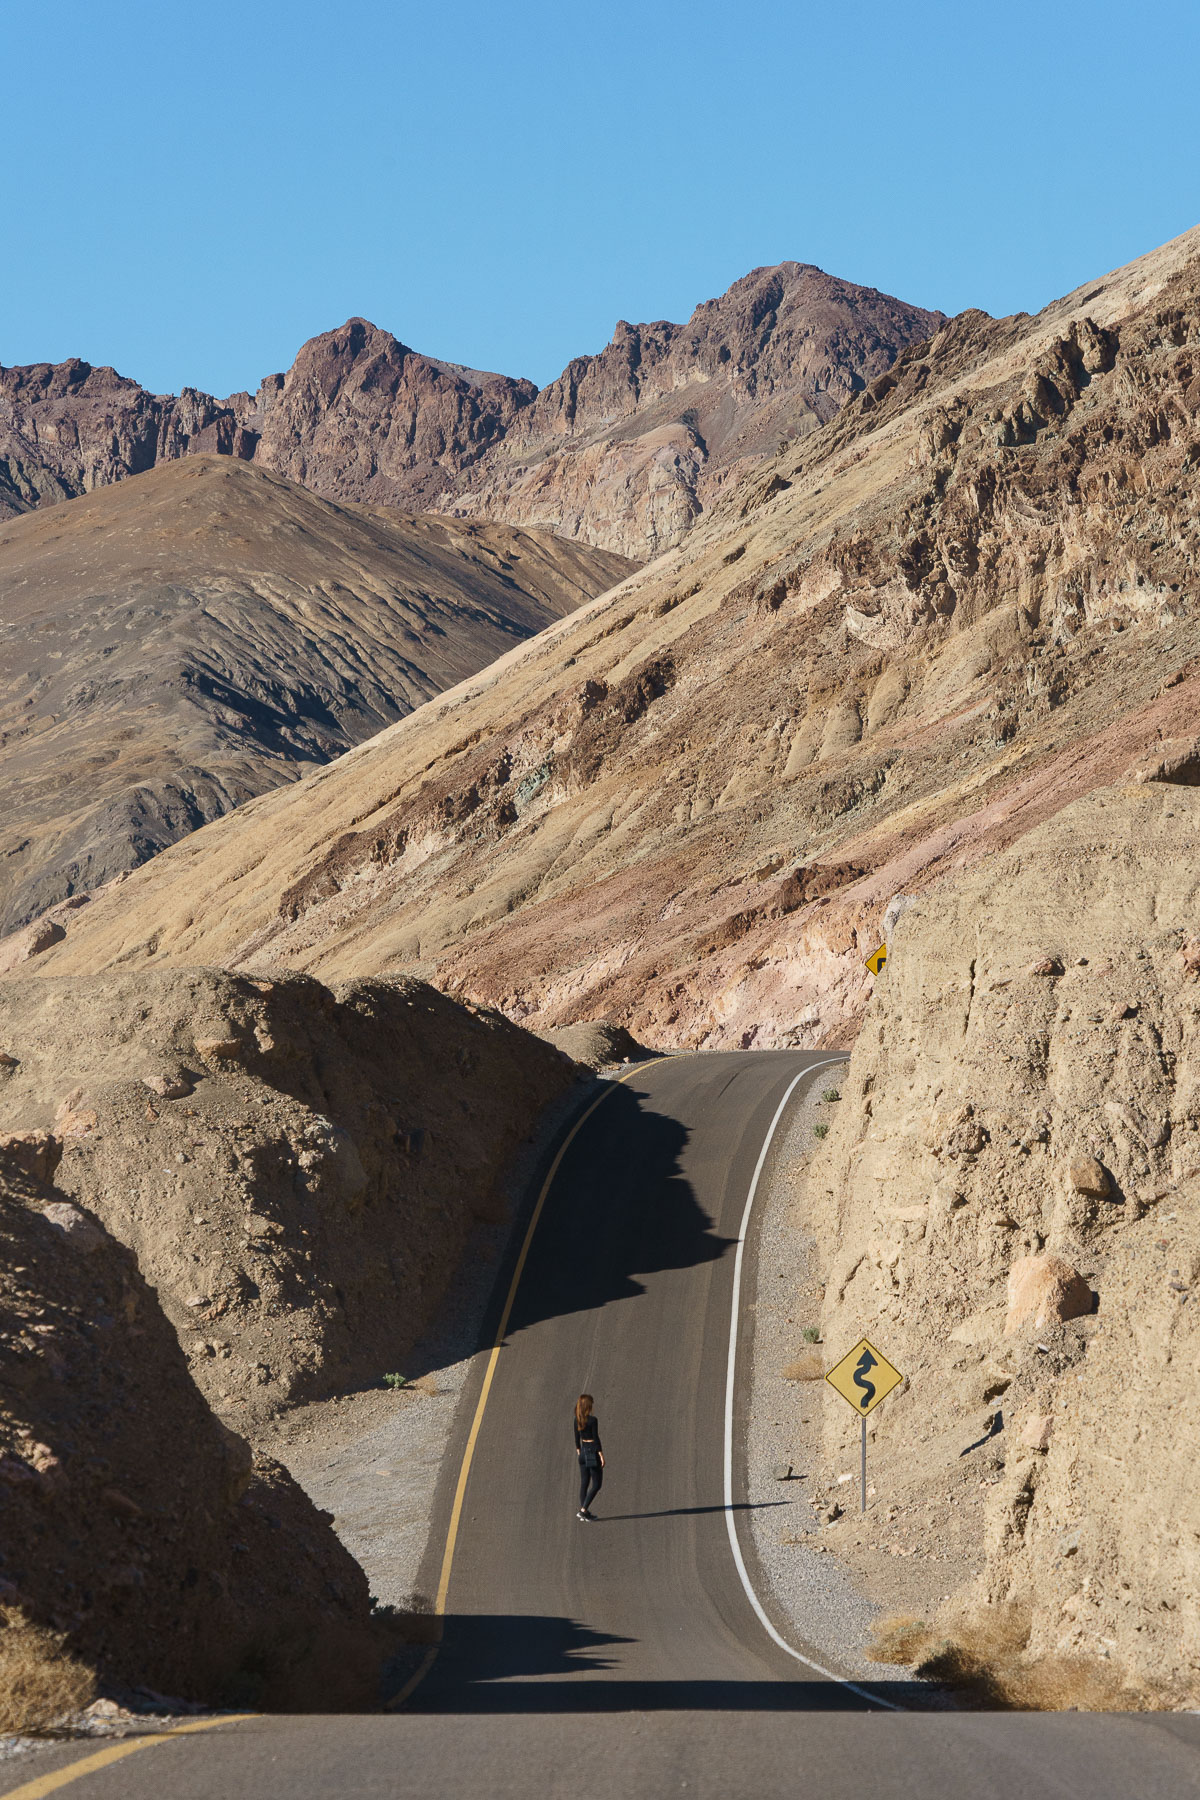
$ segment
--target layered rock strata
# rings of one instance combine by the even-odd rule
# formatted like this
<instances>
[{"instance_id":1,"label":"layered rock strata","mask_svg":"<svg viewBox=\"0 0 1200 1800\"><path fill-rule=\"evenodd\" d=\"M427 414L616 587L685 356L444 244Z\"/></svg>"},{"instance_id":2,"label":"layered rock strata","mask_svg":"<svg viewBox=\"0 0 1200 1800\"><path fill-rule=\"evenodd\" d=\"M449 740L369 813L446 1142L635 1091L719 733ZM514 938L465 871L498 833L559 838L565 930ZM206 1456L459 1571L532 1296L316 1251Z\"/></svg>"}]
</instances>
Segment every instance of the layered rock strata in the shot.
<instances>
[{"instance_id":1,"label":"layered rock strata","mask_svg":"<svg viewBox=\"0 0 1200 1800\"><path fill-rule=\"evenodd\" d=\"M965 315L901 358L827 424L728 493L679 549L313 779L251 803L64 920L65 936L36 959L49 972L89 972L119 958L285 965L345 976L411 963L455 993L551 1029L595 1017L617 1020L650 1047L806 1045L849 1041L872 988L863 960L885 932L890 903L1005 849L1071 801L1128 773L1150 783L1194 780L1200 649L1196 586L1200 353L1200 236L1194 233L1026 319Z\"/></svg>"}]
</instances>

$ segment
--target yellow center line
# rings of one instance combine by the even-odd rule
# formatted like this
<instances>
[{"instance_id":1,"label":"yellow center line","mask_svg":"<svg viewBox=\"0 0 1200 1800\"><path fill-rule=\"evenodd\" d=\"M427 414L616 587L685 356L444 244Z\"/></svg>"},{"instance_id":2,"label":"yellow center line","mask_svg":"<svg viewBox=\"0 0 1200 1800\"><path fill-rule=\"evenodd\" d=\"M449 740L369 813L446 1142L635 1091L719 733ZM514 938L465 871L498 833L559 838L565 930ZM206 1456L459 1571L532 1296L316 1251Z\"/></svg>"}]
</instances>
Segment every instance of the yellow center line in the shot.
<instances>
[{"instance_id":1,"label":"yellow center line","mask_svg":"<svg viewBox=\"0 0 1200 1800\"><path fill-rule=\"evenodd\" d=\"M517 1292L543 1208L560 1167L577 1134L596 1111L620 1085L638 1072L639 1064L613 1080L574 1123L555 1156L541 1188L517 1260L491 1351L460 1467L433 1609L437 1641L428 1649L419 1667L403 1686L386 1704L385 1710L395 1710L407 1700L432 1667L438 1653L457 1539L468 1479L483 1418Z\"/></svg>"},{"instance_id":2,"label":"yellow center line","mask_svg":"<svg viewBox=\"0 0 1200 1800\"><path fill-rule=\"evenodd\" d=\"M638 1072L638 1065L611 1081L573 1125L556 1154L542 1186L521 1247L494 1340L460 1468L434 1606L439 1642L467 1483L481 1424L518 1288L542 1211L565 1155L582 1127L618 1086ZM5 1793L1 1800L37 1800L138 1751L187 1734L260 1716L252 1713L230 1714L191 1722L164 1733L149 1734L112 1745L58 1771L37 1778ZM386 1706L386 1711L400 1707L428 1673L438 1653L438 1643L430 1647L416 1672Z\"/></svg>"},{"instance_id":3,"label":"yellow center line","mask_svg":"<svg viewBox=\"0 0 1200 1800\"><path fill-rule=\"evenodd\" d=\"M164 1733L148 1734L112 1745L57 1771L36 1778L6 1793L2 1800L39 1800L85 1776L143 1749L169 1741L173 1738L260 1716L252 1713L222 1715L191 1722Z\"/></svg>"}]
</instances>

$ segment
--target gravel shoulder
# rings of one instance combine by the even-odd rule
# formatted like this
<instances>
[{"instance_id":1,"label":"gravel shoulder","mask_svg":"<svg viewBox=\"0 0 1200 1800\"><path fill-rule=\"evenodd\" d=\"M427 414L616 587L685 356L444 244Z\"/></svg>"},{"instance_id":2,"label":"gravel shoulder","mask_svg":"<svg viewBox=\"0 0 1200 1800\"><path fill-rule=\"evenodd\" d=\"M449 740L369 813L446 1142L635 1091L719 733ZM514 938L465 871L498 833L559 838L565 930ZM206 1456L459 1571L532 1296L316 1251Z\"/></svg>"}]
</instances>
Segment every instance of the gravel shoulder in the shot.
<instances>
[{"instance_id":1,"label":"gravel shoulder","mask_svg":"<svg viewBox=\"0 0 1200 1800\"><path fill-rule=\"evenodd\" d=\"M769 1612L834 1669L852 1678L880 1683L901 1672L865 1659L875 1620L892 1613L928 1618L942 1600L978 1569L978 1534L952 1531L959 1508L946 1503L935 1518L895 1483L896 1464L911 1461L897 1445L876 1446L877 1429L868 1432L868 1511L860 1513L858 1455L833 1468L824 1452L823 1411L846 1404L823 1380L824 1371L852 1345L805 1341L805 1331L819 1330L823 1300L823 1272L818 1263L805 1188L818 1127L831 1121L837 1106L822 1097L840 1086L841 1068L822 1072L791 1110L784 1134L766 1172L752 1220L745 1301L753 1306L754 1326L749 1361L750 1391L745 1449L752 1537Z\"/></svg>"},{"instance_id":2,"label":"gravel shoulder","mask_svg":"<svg viewBox=\"0 0 1200 1800\"><path fill-rule=\"evenodd\" d=\"M820 1096L839 1081L840 1069L835 1066L807 1084L790 1110L783 1137L769 1163L752 1218L745 1303L753 1308L754 1323L748 1369L750 1388L745 1450L752 1539L761 1575L770 1591L763 1597L769 1611L792 1628L785 1635L808 1646L841 1673L879 1680L880 1666L865 1662L862 1651L879 1608L821 1542L823 1527L809 1502L829 1489L820 1458L821 1380L787 1380L781 1370L805 1359L823 1372L823 1345L805 1343L804 1330L820 1326L821 1293L809 1235L803 1228L803 1179L808 1158L816 1140L813 1129L831 1111ZM778 1477L785 1465L793 1471L788 1479Z\"/></svg>"}]
</instances>

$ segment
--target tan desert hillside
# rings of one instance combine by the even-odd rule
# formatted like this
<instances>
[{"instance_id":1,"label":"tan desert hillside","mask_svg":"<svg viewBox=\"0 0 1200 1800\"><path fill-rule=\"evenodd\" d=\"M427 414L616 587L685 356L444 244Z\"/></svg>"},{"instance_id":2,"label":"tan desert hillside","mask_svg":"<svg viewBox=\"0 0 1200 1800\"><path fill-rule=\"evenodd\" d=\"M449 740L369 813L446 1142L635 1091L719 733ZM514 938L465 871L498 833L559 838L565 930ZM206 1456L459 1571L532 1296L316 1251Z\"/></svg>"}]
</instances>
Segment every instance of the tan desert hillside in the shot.
<instances>
[{"instance_id":1,"label":"tan desert hillside","mask_svg":"<svg viewBox=\"0 0 1200 1800\"><path fill-rule=\"evenodd\" d=\"M1046 820L1008 852L932 890L901 916L809 1185L825 1287L822 1335L835 1348L868 1336L908 1379L870 1419L870 1468L906 1556L927 1557L950 1542L971 1547L978 1580L933 1616L941 1594L937 1568L911 1564L917 1650L957 1631L968 1644L981 1619L1007 1614L1016 1626L1027 1703L1063 1705L1093 1703L1105 1680L1110 1704L1194 1707L1200 1688L1200 1520L1193 1435L1186 1424L1200 1352L1200 791L1192 781L1104 787ZM828 1539L869 1577L879 1572L882 1524L849 1508ZM821 1407L829 1468L853 1467L859 1427L832 1392Z\"/></svg>"},{"instance_id":2,"label":"tan desert hillside","mask_svg":"<svg viewBox=\"0 0 1200 1800\"><path fill-rule=\"evenodd\" d=\"M371 1639L366 1580L332 1528L286 1471L216 1419L190 1378L183 1354L142 1269L92 1214L0 1153L0 1475L4 1498L4 1560L0 1588L0 1651L6 1680L0 1704L4 1731L45 1729L91 1698L95 1680L235 1705L310 1710L321 1704L368 1706L374 1697L378 1656Z\"/></svg>"},{"instance_id":3,"label":"tan desert hillside","mask_svg":"<svg viewBox=\"0 0 1200 1800\"><path fill-rule=\"evenodd\" d=\"M460 1267L497 1254L533 1134L572 1097L580 1072L565 1054L500 1017L465 1008L417 982L374 982L330 990L305 977L258 980L197 969L4 984L0 1020L0 1474L5 1520L0 1594L0 1730L44 1728L101 1690L271 1710L374 1710L391 1637L369 1616L367 1579L333 1523L276 1459L272 1420L303 1403L365 1390L380 1396L444 1306L447 1287Z\"/></svg>"},{"instance_id":4,"label":"tan desert hillside","mask_svg":"<svg viewBox=\"0 0 1200 1800\"><path fill-rule=\"evenodd\" d=\"M194 1377L210 1403L246 1427L287 1405L381 1380L405 1355L431 1321L476 1221L507 1218L506 1176L539 1116L570 1089L577 1073L568 1056L498 1016L470 1011L419 983L372 982L330 990L310 979L252 980L207 968L98 976L86 981L14 980L0 985L0 1158L50 1146L57 1188L131 1249L189 1357Z\"/></svg>"},{"instance_id":5,"label":"tan desert hillside","mask_svg":"<svg viewBox=\"0 0 1200 1800\"><path fill-rule=\"evenodd\" d=\"M11 930L53 905L127 871L207 820L342 753L621 578L631 567L624 559L538 532L487 524L466 526L322 500L291 483L230 458L192 456L80 498L0 524L0 735L5 801L0 829L0 929Z\"/></svg>"},{"instance_id":6,"label":"tan desert hillside","mask_svg":"<svg viewBox=\"0 0 1200 1800\"><path fill-rule=\"evenodd\" d=\"M1125 775L1193 770L1200 655L1194 603L1200 390L1200 233L1194 232L1030 317L961 316L899 361L825 425L726 496L678 550L320 772L209 826L65 920L67 937L30 965L56 976L167 962L286 966L340 979L414 967L444 989L546 1028L610 1016L652 1047L806 1045L852 1038L870 987L862 959L880 938L887 903L1003 850L1072 801Z\"/></svg>"},{"instance_id":7,"label":"tan desert hillside","mask_svg":"<svg viewBox=\"0 0 1200 1800\"><path fill-rule=\"evenodd\" d=\"M547 387L426 357L361 317L306 342L288 372L268 376L256 391L219 400L188 388L176 396L152 396L130 379L79 360L0 370L0 517L59 502L184 456L218 454L268 469L329 498L419 511L438 510L552 530L642 561L677 542L723 484L830 416L852 393L889 368L903 347L932 333L944 316L802 265L787 263L753 272L696 310L688 323L618 324L612 342L598 355L578 357Z\"/></svg>"}]
</instances>

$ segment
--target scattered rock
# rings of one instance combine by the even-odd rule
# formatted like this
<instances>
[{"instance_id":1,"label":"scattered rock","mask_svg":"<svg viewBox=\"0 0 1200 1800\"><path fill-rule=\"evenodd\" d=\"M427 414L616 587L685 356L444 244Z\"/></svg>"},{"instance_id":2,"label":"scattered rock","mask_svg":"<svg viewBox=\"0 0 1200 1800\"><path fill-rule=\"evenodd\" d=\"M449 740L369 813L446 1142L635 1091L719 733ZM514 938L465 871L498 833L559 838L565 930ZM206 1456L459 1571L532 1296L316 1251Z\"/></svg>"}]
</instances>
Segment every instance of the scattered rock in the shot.
<instances>
[{"instance_id":1,"label":"scattered rock","mask_svg":"<svg viewBox=\"0 0 1200 1800\"><path fill-rule=\"evenodd\" d=\"M47 1130L30 1130L0 1134L0 1157L24 1173L46 1183L51 1182L62 1157L63 1147L59 1138Z\"/></svg>"},{"instance_id":2,"label":"scattered rock","mask_svg":"<svg viewBox=\"0 0 1200 1800\"><path fill-rule=\"evenodd\" d=\"M1086 1281L1068 1262L1056 1255L1046 1252L1018 1259L1012 1266L1008 1279L1008 1308L1004 1331L1008 1337L1029 1324L1035 1328L1089 1314L1092 1310L1094 1296Z\"/></svg>"},{"instance_id":3,"label":"scattered rock","mask_svg":"<svg viewBox=\"0 0 1200 1800\"><path fill-rule=\"evenodd\" d=\"M119 1489L110 1486L103 1490L101 1497L111 1510L125 1517L134 1519L143 1517L143 1508L135 1501Z\"/></svg>"},{"instance_id":4,"label":"scattered rock","mask_svg":"<svg viewBox=\"0 0 1200 1800\"><path fill-rule=\"evenodd\" d=\"M790 1462L780 1462L773 1464L773 1478L778 1481L787 1481L792 1478L793 1466Z\"/></svg>"},{"instance_id":5,"label":"scattered rock","mask_svg":"<svg viewBox=\"0 0 1200 1800\"><path fill-rule=\"evenodd\" d=\"M153 1093L164 1099L175 1099L188 1097L194 1090L192 1083L185 1076L160 1073L151 1073L143 1076L143 1085Z\"/></svg>"},{"instance_id":6,"label":"scattered rock","mask_svg":"<svg viewBox=\"0 0 1200 1800\"><path fill-rule=\"evenodd\" d=\"M1073 1159L1069 1169L1069 1181L1075 1192L1098 1198L1106 1198L1111 1191L1111 1180L1108 1173L1096 1158L1084 1156Z\"/></svg>"},{"instance_id":7,"label":"scattered rock","mask_svg":"<svg viewBox=\"0 0 1200 1800\"><path fill-rule=\"evenodd\" d=\"M107 1235L99 1225L74 1204L66 1201L56 1201L43 1207L43 1214L55 1228L61 1231L72 1247L86 1254L90 1254L99 1248L106 1240Z\"/></svg>"},{"instance_id":8,"label":"scattered rock","mask_svg":"<svg viewBox=\"0 0 1200 1800\"><path fill-rule=\"evenodd\" d=\"M66 937L65 928L55 920L43 918L16 932L0 942L0 974L6 973L47 950Z\"/></svg>"},{"instance_id":9,"label":"scattered rock","mask_svg":"<svg viewBox=\"0 0 1200 1800\"><path fill-rule=\"evenodd\" d=\"M941 1146L943 1153L952 1159L977 1156L988 1142L988 1132L975 1117L965 1117L949 1131L943 1140Z\"/></svg>"},{"instance_id":10,"label":"scattered rock","mask_svg":"<svg viewBox=\"0 0 1200 1800\"><path fill-rule=\"evenodd\" d=\"M246 1055L249 1046L243 1038L236 1037L195 1039L195 1052L203 1061L239 1061Z\"/></svg>"},{"instance_id":11,"label":"scattered rock","mask_svg":"<svg viewBox=\"0 0 1200 1800\"><path fill-rule=\"evenodd\" d=\"M1054 1417L1048 1414L1031 1415L1023 1424L1019 1434L1019 1443L1036 1451L1045 1452L1049 1447L1054 1427Z\"/></svg>"},{"instance_id":12,"label":"scattered rock","mask_svg":"<svg viewBox=\"0 0 1200 1800\"><path fill-rule=\"evenodd\" d=\"M61 1102L55 1114L54 1129L59 1137L65 1139L85 1137L97 1127L98 1116L81 1087L77 1087Z\"/></svg>"},{"instance_id":13,"label":"scattered rock","mask_svg":"<svg viewBox=\"0 0 1200 1800\"><path fill-rule=\"evenodd\" d=\"M1057 977L1063 975L1063 966L1061 960L1056 956L1048 955L1037 959L1026 967L1025 974L1032 977Z\"/></svg>"}]
</instances>

